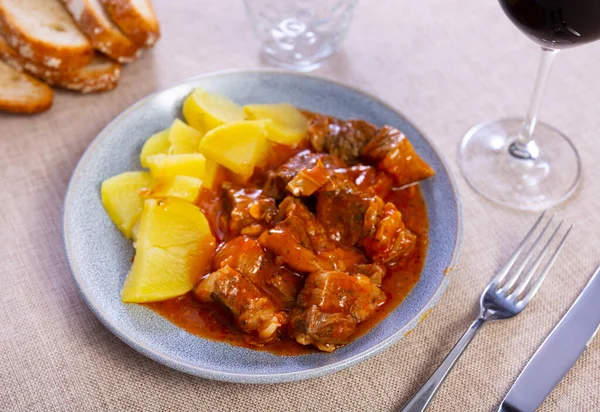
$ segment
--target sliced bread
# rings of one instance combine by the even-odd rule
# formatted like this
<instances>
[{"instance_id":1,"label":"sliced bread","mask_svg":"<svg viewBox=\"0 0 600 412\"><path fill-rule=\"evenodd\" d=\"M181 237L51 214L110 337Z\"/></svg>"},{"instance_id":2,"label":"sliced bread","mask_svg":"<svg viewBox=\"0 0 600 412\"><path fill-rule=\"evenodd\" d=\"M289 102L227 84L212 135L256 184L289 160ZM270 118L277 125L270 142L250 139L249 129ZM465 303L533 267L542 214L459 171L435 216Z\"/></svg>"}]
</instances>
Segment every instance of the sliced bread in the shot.
<instances>
[{"instance_id":1,"label":"sliced bread","mask_svg":"<svg viewBox=\"0 0 600 412\"><path fill-rule=\"evenodd\" d=\"M140 47L144 47L148 48L153 46L160 36L159 24L150 1L151 0L101 0L112 19L128 37L132 39L134 43Z\"/></svg>"},{"instance_id":2,"label":"sliced bread","mask_svg":"<svg viewBox=\"0 0 600 412\"><path fill-rule=\"evenodd\" d=\"M113 60L105 56L98 53L95 55L91 63L84 67L72 70L57 70L45 67L24 58L17 53L15 49L12 49L2 37L0 37L0 60L4 60L9 65L19 71L25 71L43 80L51 85L85 93L107 91L113 89L117 86L120 79L121 65Z\"/></svg>"},{"instance_id":3,"label":"sliced bread","mask_svg":"<svg viewBox=\"0 0 600 412\"><path fill-rule=\"evenodd\" d=\"M42 65L56 69L73 68L83 67L91 61L94 53L92 46L86 37L80 32L59 0L0 0L0 28L11 47L15 48L23 57L37 62Z\"/></svg>"},{"instance_id":4,"label":"sliced bread","mask_svg":"<svg viewBox=\"0 0 600 412\"><path fill-rule=\"evenodd\" d=\"M84 32L92 44L95 48L116 60L123 63L131 62L138 58L141 53L141 49L132 42L112 21L106 12L99 0L62 0L67 7L80 30Z\"/></svg>"},{"instance_id":5,"label":"sliced bread","mask_svg":"<svg viewBox=\"0 0 600 412\"><path fill-rule=\"evenodd\" d=\"M0 61L0 111L5 111L15 113L37 113L47 110L51 107L53 100L53 93L51 88L44 83L26 74L17 71Z\"/></svg>"}]
</instances>

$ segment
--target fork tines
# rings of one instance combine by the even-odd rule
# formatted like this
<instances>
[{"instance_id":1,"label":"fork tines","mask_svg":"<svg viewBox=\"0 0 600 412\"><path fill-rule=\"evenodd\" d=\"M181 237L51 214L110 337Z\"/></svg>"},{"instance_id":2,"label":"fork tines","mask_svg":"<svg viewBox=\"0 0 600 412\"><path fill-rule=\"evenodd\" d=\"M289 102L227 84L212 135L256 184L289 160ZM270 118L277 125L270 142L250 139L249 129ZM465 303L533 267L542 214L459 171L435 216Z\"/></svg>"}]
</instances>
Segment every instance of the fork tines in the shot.
<instances>
[{"instance_id":1,"label":"fork tines","mask_svg":"<svg viewBox=\"0 0 600 412\"><path fill-rule=\"evenodd\" d=\"M558 256L573 226L561 231L564 222L562 219L557 225L554 221L555 215L551 216L544 225L546 212L544 210L503 268L499 271L494 280L497 290L512 300L521 302L525 304L535 295ZM544 262L541 271L537 270ZM518 262L517 268L512 267ZM526 250L523 256L520 255ZM534 280L534 275L538 273Z\"/></svg>"}]
</instances>

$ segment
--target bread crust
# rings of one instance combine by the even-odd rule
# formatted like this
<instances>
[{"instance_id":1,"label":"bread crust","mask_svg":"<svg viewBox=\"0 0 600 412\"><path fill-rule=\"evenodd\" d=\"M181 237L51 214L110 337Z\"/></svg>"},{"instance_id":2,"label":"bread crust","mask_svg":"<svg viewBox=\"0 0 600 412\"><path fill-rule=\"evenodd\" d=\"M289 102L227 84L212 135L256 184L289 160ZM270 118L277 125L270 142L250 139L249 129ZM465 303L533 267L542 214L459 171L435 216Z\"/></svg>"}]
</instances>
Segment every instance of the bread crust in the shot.
<instances>
[{"instance_id":1,"label":"bread crust","mask_svg":"<svg viewBox=\"0 0 600 412\"><path fill-rule=\"evenodd\" d=\"M80 30L86 35L93 46L98 50L118 61L122 63L127 63L135 61L141 54L141 49L130 39L121 32L117 26L108 21L102 16L90 5L89 0L62 0L73 17Z\"/></svg>"},{"instance_id":2,"label":"bread crust","mask_svg":"<svg viewBox=\"0 0 600 412\"><path fill-rule=\"evenodd\" d=\"M74 45L71 47L66 47L52 43L34 36L29 33L16 22L10 8L0 1L0 32L11 46L18 51L20 55L41 65L55 69L73 68L77 68L85 66L92 60L94 53L92 45L88 42L82 45Z\"/></svg>"},{"instance_id":3,"label":"bread crust","mask_svg":"<svg viewBox=\"0 0 600 412\"><path fill-rule=\"evenodd\" d=\"M131 0L102 0L102 3L113 20L127 36L131 38L134 43L140 47L148 48L153 46L160 37L160 30L159 23L149 0L148 4L153 16L149 19L141 13L135 6Z\"/></svg>"},{"instance_id":4,"label":"bread crust","mask_svg":"<svg viewBox=\"0 0 600 412\"><path fill-rule=\"evenodd\" d=\"M17 81L25 81L31 84L35 93L32 93L27 99L19 98L10 98L7 93L2 93L2 86L0 86L0 111L13 113L28 114L39 113L47 110L52 106L53 100L53 91L48 85L24 73L20 73L0 61L0 74L11 76Z\"/></svg>"}]
</instances>

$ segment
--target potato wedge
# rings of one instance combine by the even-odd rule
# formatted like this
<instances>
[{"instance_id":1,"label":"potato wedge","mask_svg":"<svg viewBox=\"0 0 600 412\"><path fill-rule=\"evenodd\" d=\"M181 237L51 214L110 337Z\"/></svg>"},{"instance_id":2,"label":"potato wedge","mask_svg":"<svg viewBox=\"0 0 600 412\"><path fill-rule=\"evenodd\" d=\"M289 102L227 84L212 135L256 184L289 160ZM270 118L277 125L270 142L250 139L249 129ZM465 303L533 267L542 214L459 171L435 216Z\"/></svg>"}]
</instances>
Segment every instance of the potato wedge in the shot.
<instances>
[{"instance_id":1,"label":"potato wedge","mask_svg":"<svg viewBox=\"0 0 600 412\"><path fill-rule=\"evenodd\" d=\"M205 162L205 171L204 176L202 180L203 183L203 187L209 189L209 190L213 188L216 179L219 172L220 165L216 162L212 160L207 158Z\"/></svg>"},{"instance_id":2,"label":"potato wedge","mask_svg":"<svg viewBox=\"0 0 600 412\"><path fill-rule=\"evenodd\" d=\"M244 119L244 113L242 107L222 95L208 92L200 88L196 88L185 100L183 106L183 114L184 118L189 125L200 131L205 132L223 124L236 121L240 121Z\"/></svg>"},{"instance_id":3,"label":"potato wedge","mask_svg":"<svg viewBox=\"0 0 600 412\"><path fill-rule=\"evenodd\" d=\"M194 128L189 126L179 119L176 119L171 126L168 139L170 143L169 154L183 154L198 153L198 148L200 141L204 134Z\"/></svg>"},{"instance_id":4,"label":"potato wedge","mask_svg":"<svg viewBox=\"0 0 600 412\"><path fill-rule=\"evenodd\" d=\"M266 138L264 144L260 147L260 151L257 156L255 167L264 168L268 167L270 155L273 149L273 143Z\"/></svg>"},{"instance_id":5,"label":"potato wedge","mask_svg":"<svg viewBox=\"0 0 600 412\"><path fill-rule=\"evenodd\" d=\"M144 200L142 193L150 188L153 180L149 172L133 171L123 173L105 180L101 186L101 198L105 209L111 219L127 239L132 238L132 231L142 212Z\"/></svg>"},{"instance_id":6,"label":"potato wedge","mask_svg":"<svg viewBox=\"0 0 600 412\"><path fill-rule=\"evenodd\" d=\"M124 303L136 303L158 301L182 295L188 292L194 287L185 260L160 248L156 247L141 250L137 249L133 264L121 290L121 298Z\"/></svg>"},{"instance_id":7,"label":"potato wedge","mask_svg":"<svg viewBox=\"0 0 600 412\"><path fill-rule=\"evenodd\" d=\"M178 198L168 198L164 199L147 199L144 203L144 211L141 217L137 243L139 249L154 247L168 248L178 246L185 246L196 242L202 237L211 233L206 219L201 211L197 206Z\"/></svg>"},{"instance_id":8,"label":"potato wedge","mask_svg":"<svg viewBox=\"0 0 600 412\"><path fill-rule=\"evenodd\" d=\"M142 167L148 167L148 163L147 161L148 157L158 154L167 154L169 150L170 144L169 137L170 129L166 129L153 135L147 139L142 148L140 155L140 162Z\"/></svg>"},{"instance_id":9,"label":"potato wedge","mask_svg":"<svg viewBox=\"0 0 600 412\"><path fill-rule=\"evenodd\" d=\"M217 163L222 165L235 173L244 177L248 177L252 175L254 168L259 157L264 151L264 146L266 142L266 132L265 121L239 121L222 125L207 132L200 144L200 150L207 158Z\"/></svg>"},{"instance_id":10,"label":"potato wedge","mask_svg":"<svg viewBox=\"0 0 600 412\"><path fill-rule=\"evenodd\" d=\"M205 157L199 153L195 153L193 154L188 154L170 155L160 154L148 157L147 161L153 178L175 176L188 176L202 179L204 174L205 164Z\"/></svg>"},{"instance_id":11,"label":"potato wedge","mask_svg":"<svg viewBox=\"0 0 600 412\"><path fill-rule=\"evenodd\" d=\"M274 142L291 146L295 146L306 138L307 130L307 120L297 108L289 104L253 104L244 106L244 113L247 119L252 120L256 120L267 119L273 121L266 124L267 130L267 139Z\"/></svg>"},{"instance_id":12,"label":"potato wedge","mask_svg":"<svg viewBox=\"0 0 600 412\"><path fill-rule=\"evenodd\" d=\"M146 198L155 198L176 197L191 203L195 202L203 185L203 181L197 178L186 176L171 176L167 177L159 177L155 179L151 189L143 194Z\"/></svg>"},{"instance_id":13,"label":"potato wedge","mask_svg":"<svg viewBox=\"0 0 600 412\"><path fill-rule=\"evenodd\" d=\"M123 302L147 302L167 299L184 294L191 290L199 277L208 273L216 244L207 220L198 207L178 198L167 198L162 200L150 199L145 201L139 227L134 262L122 288L121 297Z\"/></svg>"}]
</instances>

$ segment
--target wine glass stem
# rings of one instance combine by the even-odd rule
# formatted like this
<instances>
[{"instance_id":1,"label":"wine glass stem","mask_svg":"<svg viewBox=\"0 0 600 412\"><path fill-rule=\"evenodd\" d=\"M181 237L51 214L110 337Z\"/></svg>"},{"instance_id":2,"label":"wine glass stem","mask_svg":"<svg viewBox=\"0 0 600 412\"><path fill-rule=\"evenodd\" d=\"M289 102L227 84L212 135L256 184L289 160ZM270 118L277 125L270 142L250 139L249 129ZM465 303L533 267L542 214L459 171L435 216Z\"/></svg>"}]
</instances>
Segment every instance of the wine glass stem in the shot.
<instances>
[{"instance_id":1,"label":"wine glass stem","mask_svg":"<svg viewBox=\"0 0 600 412\"><path fill-rule=\"evenodd\" d=\"M559 51L560 50L542 47L541 61L539 67L533 93L527 113L516 140L509 146L509 154L520 159L536 159L539 154L539 149L533 138L534 131L537 121L540 106L545 86L551 70L552 64Z\"/></svg>"}]
</instances>

